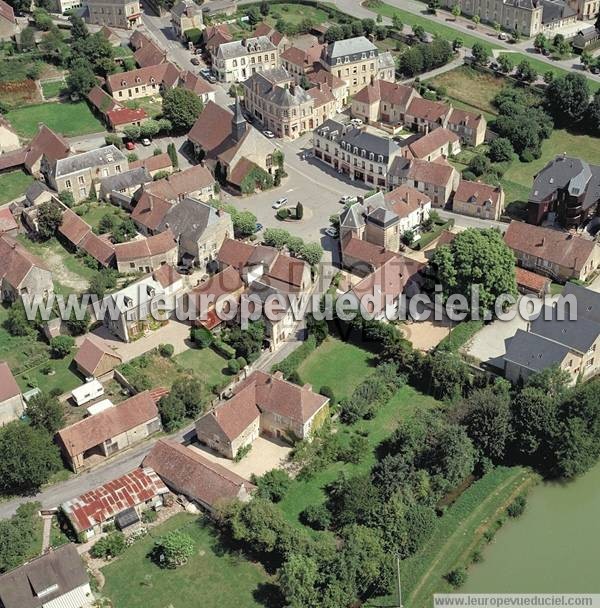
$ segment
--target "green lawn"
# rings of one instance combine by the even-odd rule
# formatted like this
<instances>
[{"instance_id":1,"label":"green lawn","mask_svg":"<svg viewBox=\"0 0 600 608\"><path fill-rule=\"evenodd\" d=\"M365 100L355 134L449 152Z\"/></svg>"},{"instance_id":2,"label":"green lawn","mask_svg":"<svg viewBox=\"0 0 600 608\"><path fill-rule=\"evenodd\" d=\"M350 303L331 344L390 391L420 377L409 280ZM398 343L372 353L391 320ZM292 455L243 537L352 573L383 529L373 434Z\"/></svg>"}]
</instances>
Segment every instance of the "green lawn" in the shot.
<instances>
[{"instance_id":1,"label":"green lawn","mask_svg":"<svg viewBox=\"0 0 600 608\"><path fill-rule=\"evenodd\" d=\"M226 369L227 365L227 361L212 349L208 348L200 349L192 348L174 357L174 361L184 368L191 371L209 386L218 385L222 385L229 380Z\"/></svg>"},{"instance_id":2,"label":"green lawn","mask_svg":"<svg viewBox=\"0 0 600 608\"><path fill-rule=\"evenodd\" d=\"M132 109L144 109L150 118L156 118L162 114L162 97L144 97L126 102L125 105Z\"/></svg>"},{"instance_id":3,"label":"green lawn","mask_svg":"<svg viewBox=\"0 0 600 608\"><path fill-rule=\"evenodd\" d=\"M0 175L0 205L11 201L14 199L24 195L28 187L35 179L30 175L21 170L17 170L6 173Z\"/></svg>"},{"instance_id":4,"label":"green lawn","mask_svg":"<svg viewBox=\"0 0 600 608\"><path fill-rule=\"evenodd\" d=\"M333 390L337 399L350 395L356 386L372 371L374 364L374 355L367 351L354 345L335 338L330 337L312 353L307 358L300 366L298 371L303 381L311 384L315 391L319 391L322 386L328 386Z\"/></svg>"},{"instance_id":5,"label":"green lawn","mask_svg":"<svg viewBox=\"0 0 600 608\"><path fill-rule=\"evenodd\" d=\"M163 524L153 529L149 535L138 541L113 562L102 569L106 582L101 594L112 600L114 608L248 608L266 606L256 597L270 580L260 564L252 563L236 553L229 552L221 544L213 527L196 516L179 513ZM182 529L194 539L196 552L187 564L173 570L161 569L152 562L149 556L156 538L175 529Z\"/></svg>"},{"instance_id":6,"label":"green lawn","mask_svg":"<svg viewBox=\"0 0 600 608\"><path fill-rule=\"evenodd\" d=\"M126 218L126 213L118 207L107 203L87 203L73 209L81 215L79 216L93 228L91 229L97 228L102 217L106 215L112 216L115 220Z\"/></svg>"},{"instance_id":7,"label":"green lawn","mask_svg":"<svg viewBox=\"0 0 600 608\"><path fill-rule=\"evenodd\" d=\"M270 13L266 20L270 25L274 26L278 18L282 19L286 22L294 24L298 24L305 19L309 19L316 24L321 24L328 20L328 14L321 9L312 6L288 3L272 4Z\"/></svg>"},{"instance_id":8,"label":"green lawn","mask_svg":"<svg viewBox=\"0 0 600 608\"><path fill-rule=\"evenodd\" d=\"M374 449L393 432L401 420L414 414L416 410L436 407L438 403L435 399L422 394L408 386L403 386L387 404L379 409L375 417L370 420L361 420L352 425L339 425L338 433L349 436L351 432L359 431L367 434L370 450L358 464L340 463L334 463L308 480L294 480L290 489L279 504L287 519L296 526L303 526L299 520L299 515L307 506L322 503L325 499L325 487L336 478L341 471L345 471L351 476L368 472L375 463ZM350 378L352 374L341 374L342 381ZM335 366L338 371L345 369Z\"/></svg>"},{"instance_id":9,"label":"green lawn","mask_svg":"<svg viewBox=\"0 0 600 608\"><path fill-rule=\"evenodd\" d=\"M85 100L75 103L65 103L57 102L34 105L23 107L9 111L6 117L20 135L27 137L33 137L37 132L39 122L43 123L56 132L68 137L105 131L105 127L93 114Z\"/></svg>"},{"instance_id":10,"label":"green lawn","mask_svg":"<svg viewBox=\"0 0 600 608\"><path fill-rule=\"evenodd\" d=\"M62 91L66 89L66 84L64 80L60 81L50 81L42 83L42 91L45 99L51 99L59 96Z\"/></svg>"}]
</instances>

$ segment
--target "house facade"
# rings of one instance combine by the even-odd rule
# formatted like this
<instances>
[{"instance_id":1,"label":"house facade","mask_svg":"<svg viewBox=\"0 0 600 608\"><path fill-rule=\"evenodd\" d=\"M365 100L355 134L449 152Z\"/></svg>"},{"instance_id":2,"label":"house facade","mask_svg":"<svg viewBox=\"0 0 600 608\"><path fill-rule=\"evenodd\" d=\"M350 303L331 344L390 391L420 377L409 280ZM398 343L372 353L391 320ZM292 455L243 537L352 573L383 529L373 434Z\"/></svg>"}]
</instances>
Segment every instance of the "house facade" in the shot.
<instances>
[{"instance_id":1,"label":"house facade","mask_svg":"<svg viewBox=\"0 0 600 608\"><path fill-rule=\"evenodd\" d=\"M148 273L160 269L162 265L176 266L178 261L178 245L171 230L167 230L156 235L137 239L114 245L117 270L121 273L128 274L142 272Z\"/></svg>"},{"instance_id":2,"label":"house facade","mask_svg":"<svg viewBox=\"0 0 600 608\"><path fill-rule=\"evenodd\" d=\"M25 406L21 392L13 375L8 364L4 361L0 361L0 427L21 417L24 411Z\"/></svg>"},{"instance_id":3,"label":"house facade","mask_svg":"<svg viewBox=\"0 0 600 608\"><path fill-rule=\"evenodd\" d=\"M237 41L226 42L219 45L212 56L212 68L221 82L240 82L245 80L255 73L274 69L280 66L279 50L268 37L264 36L247 38Z\"/></svg>"},{"instance_id":4,"label":"house facade","mask_svg":"<svg viewBox=\"0 0 600 608\"><path fill-rule=\"evenodd\" d=\"M75 202L81 201L87 198L95 186L104 178L112 176L128 171L129 167L127 159L123 153L114 145L107 146L61 159L51 161L44 156L41 169L48 185L58 192L65 190L72 194Z\"/></svg>"},{"instance_id":5,"label":"house facade","mask_svg":"<svg viewBox=\"0 0 600 608\"><path fill-rule=\"evenodd\" d=\"M192 0L180 0L171 8L171 22L175 35L181 39L185 39L185 32L192 29L202 30L203 26L202 8Z\"/></svg>"},{"instance_id":6,"label":"house facade","mask_svg":"<svg viewBox=\"0 0 600 608\"><path fill-rule=\"evenodd\" d=\"M74 358L74 363L78 371L86 378L101 378L111 373L116 367L122 363L122 359L120 355L110 350L98 341L86 337L77 352Z\"/></svg>"},{"instance_id":7,"label":"house facade","mask_svg":"<svg viewBox=\"0 0 600 608\"><path fill-rule=\"evenodd\" d=\"M134 29L142 23L142 15L139 0L87 0L86 5L87 9L86 20L92 24L125 29Z\"/></svg>"},{"instance_id":8,"label":"house facade","mask_svg":"<svg viewBox=\"0 0 600 608\"><path fill-rule=\"evenodd\" d=\"M491 220L498 220L500 217L504 208L505 195L501 186L492 186L478 182L473 182L461 179L453 198L452 208L454 212L473 217Z\"/></svg>"},{"instance_id":9,"label":"house facade","mask_svg":"<svg viewBox=\"0 0 600 608\"><path fill-rule=\"evenodd\" d=\"M108 91L116 101L131 100L146 97L154 97L160 95L164 89L174 88L178 84L180 76L179 70L173 63L165 62L160 64L119 73L107 75L106 86Z\"/></svg>"}]
</instances>

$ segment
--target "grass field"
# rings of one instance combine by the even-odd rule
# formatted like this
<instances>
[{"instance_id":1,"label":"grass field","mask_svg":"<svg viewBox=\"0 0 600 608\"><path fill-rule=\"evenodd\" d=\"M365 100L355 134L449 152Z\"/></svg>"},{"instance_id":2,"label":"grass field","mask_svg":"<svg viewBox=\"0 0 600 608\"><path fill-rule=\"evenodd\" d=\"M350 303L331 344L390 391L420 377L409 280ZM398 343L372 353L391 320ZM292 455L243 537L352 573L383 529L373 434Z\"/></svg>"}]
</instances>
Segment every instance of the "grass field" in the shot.
<instances>
[{"instance_id":1,"label":"grass field","mask_svg":"<svg viewBox=\"0 0 600 608\"><path fill-rule=\"evenodd\" d=\"M161 115L162 111L162 98L158 97L145 97L137 99L124 103L128 108L135 109L144 109L150 118L155 118Z\"/></svg>"},{"instance_id":2,"label":"grass field","mask_svg":"<svg viewBox=\"0 0 600 608\"><path fill-rule=\"evenodd\" d=\"M401 420L412 415L416 410L436 407L439 403L434 399L420 393L408 386L404 386L396 394L386 405L379 409L375 417L370 420L361 420L352 425L340 425L338 431L343 436L355 431L366 433L370 450L358 464L345 464L339 462L331 465L308 480L295 480L284 498L279 504L289 522L297 526L303 526L299 520L299 515L307 506L322 503L325 499L325 487L337 477L342 470L352 476L368 472L375 462L374 449L393 432ZM351 377L350 373L344 373L344 368L335 366L342 380L348 381Z\"/></svg>"},{"instance_id":3,"label":"grass field","mask_svg":"<svg viewBox=\"0 0 600 608\"><path fill-rule=\"evenodd\" d=\"M321 9L312 6L282 3L280 4L272 5L270 13L266 20L267 23L274 26L278 18L280 18L289 23L298 24L305 19L310 19L316 24L321 24L328 20L328 16L326 12Z\"/></svg>"},{"instance_id":4,"label":"grass field","mask_svg":"<svg viewBox=\"0 0 600 608\"><path fill-rule=\"evenodd\" d=\"M519 494L525 491L537 478L532 472L519 467L498 467L470 486L437 522L436 530L426 545L417 554L402 562L401 569L405 604L415 608L426 608L432 605L433 593L453 591L451 587L443 577L455 567L466 566L470 562L472 553L482 545L484 532L495 525L499 517L503 516L507 506ZM383 598L378 598L371 606L379 606Z\"/></svg>"},{"instance_id":5,"label":"grass field","mask_svg":"<svg viewBox=\"0 0 600 608\"><path fill-rule=\"evenodd\" d=\"M456 107L461 105L467 109L483 112L489 120L497 114L491 100L508 84L505 78L478 71L468 66L462 66L439 75L427 81L445 87L448 96Z\"/></svg>"},{"instance_id":6,"label":"grass field","mask_svg":"<svg viewBox=\"0 0 600 608\"><path fill-rule=\"evenodd\" d=\"M174 361L182 367L193 372L197 376L208 386L221 385L227 382L229 378L226 374L227 361L212 349L208 348L200 349L192 348L174 357Z\"/></svg>"},{"instance_id":7,"label":"grass field","mask_svg":"<svg viewBox=\"0 0 600 608\"><path fill-rule=\"evenodd\" d=\"M45 99L51 99L59 96L63 90L66 90L66 84L64 80L59 81L53 81L43 82L41 86L43 94Z\"/></svg>"},{"instance_id":8,"label":"grass field","mask_svg":"<svg viewBox=\"0 0 600 608\"><path fill-rule=\"evenodd\" d=\"M98 227L100 221L103 216L108 215L112 216L115 219L126 219L126 213L118 207L105 203L86 203L79 207L75 207L73 211L84 212L79 216L90 225L93 229Z\"/></svg>"},{"instance_id":9,"label":"grass field","mask_svg":"<svg viewBox=\"0 0 600 608\"><path fill-rule=\"evenodd\" d=\"M315 350L299 367L298 371L303 381L311 384L317 392L322 386L329 386L334 392L337 399L351 394L353 390L372 370L374 366L374 355L369 352L354 345L329 336L326 341Z\"/></svg>"},{"instance_id":10,"label":"grass field","mask_svg":"<svg viewBox=\"0 0 600 608\"><path fill-rule=\"evenodd\" d=\"M197 516L178 514L154 529L145 537L126 550L124 554L102 569L106 582L101 594L111 599L115 608L250 608L266 605L259 600L263 586L270 581L262 566L250 562L236 553L231 553L221 546L212 526L199 520ZM159 568L149 558L155 539L174 529L181 529L194 539L196 553L185 565L172 570Z\"/></svg>"},{"instance_id":11,"label":"grass field","mask_svg":"<svg viewBox=\"0 0 600 608\"><path fill-rule=\"evenodd\" d=\"M35 179L30 175L21 170L17 170L6 173L0 175L0 205L11 201L14 199L24 195L28 187Z\"/></svg>"},{"instance_id":12,"label":"grass field","mask_svg":"<svg viewBox=\"0 0 600 608\"><path fill-rule=\"evenodd\" d=\"M20 136L31 138L36 134L38 129L38 123L42 122L50 128L58 133L68 137L104 131L105 127L93 114L85 101L74 103L62 103L58 102L27 106L12 110L7 113L6 117Z\"/></svg>"}]
</instances>

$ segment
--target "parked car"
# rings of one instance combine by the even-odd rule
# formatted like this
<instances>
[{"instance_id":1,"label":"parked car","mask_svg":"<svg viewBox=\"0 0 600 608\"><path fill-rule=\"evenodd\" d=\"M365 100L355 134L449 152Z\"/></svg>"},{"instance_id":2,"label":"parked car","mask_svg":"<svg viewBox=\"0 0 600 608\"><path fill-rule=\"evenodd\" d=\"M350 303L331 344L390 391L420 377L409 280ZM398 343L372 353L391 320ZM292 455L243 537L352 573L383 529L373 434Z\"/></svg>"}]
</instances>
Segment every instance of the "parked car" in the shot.
<instances>
[{"instance_id":1,"label":"parked car","mask_svg":"<svg viewBox=\"0 0 600 608\"><path fill-rule=\"evenodd\" d=\"M509 40L510 36L506 33L504 32L500 32L498 35L498 39L504 41L505 41Z\"/></svg>"},{"instance_id":2,"label":"parked car","mask_svg":"<svg viewBox=\"0 0 600 608\"><path fill-rule=\"evenodd\" d=\"M288 198L287 200L286 196L275 201L272 206L273 209L278 209L284 205L288 202Z\"/></svg>"},{"instance_id":3,"label":"parked car","mask_svg":"<svg viewBox=\"0 0 600 608\"><path fill-rule=\"evenodd\" d=\"M350 122L351 122L351 124L357 127L359 127L363 125L363 123L362 119L357 118L353 118Z\"/></svg>"},{"instance_id":4,"label":"parked car","mask_svg":"<svg viewBox=\"0 0 600 608\"><path fill-rule=\"evenodd\" d=\"M345 195L341 197L339 202L342 204L346 204L357 201L356 200L356 197L348 195Z\"/></svg>"},{"instance_id":5,"label":"parked car","mask_svg":"<svg viewBox=\"0 0 600 608\"><path fill-rule=\"evenodd\" d=\"M263 133L265 137L270 138L268 139L274 138L274 134L269 130L264 130Z\"/></svg>"},{"instance_id":6,"label":"parked car","mask_svg":"<svg viewBox=\"0 0 600 608\"><path fill-rule=\"evenodd\" d=\"M126 142L125 146L127 150L134 150L135 148L135 143L131 141L127 141L129 142Z\"/></svg>"},{"instance_id":7,"label":"parked car","mask_svg":"<svg viewBox=\"0 0 600 608\"><path fill-rule=\"evenodd\" d=\"M151 140L147 138L143 138L141 141L142 145L146 147L150 146L152 142L151 141Z\"/></svg>"},{"instance_id":8,"label":"parked car","mask_svg":"<svg viewBox=\"0 0 600 608\"><path fill-rule=\"evenodd\" d=\"M259 232L263 229L263 225L262 224L257 222L255 226L254 233L258 233Z\"/></svg>"},{"instance_id":9,"label":"parked car","mask_svg":"<svg viewBox=\"0 0 600 608\"><path fill-rule=\"evenodd\" d=\"M213 75L209 73L207 77L206 76L206 80L212 84L216 83L217 81L217 80Z\"/></svg>"},{"instance_id":10,"label":"parked car","mask_svg":"<svg viewBox=\"0 0 600 608\"><path fill-rule=\"evenodd\" d=\"M338 236L338 231L337 229L333 227L330 227L325 230L325 234L328 236L332 238L337 238Z\"/></svg>"},{"instance_id":11,"label":"parked car","mask_svg":"<svg viewBox=\"0 0 600 608\"><path fill-rule=\"evenodd\" d=\"M176 270L180 273L178 274L186 275L190 275L192 272L192 267L187 265L181 265L176 267Z\"/></svg>"},{"instance_id":12,"label":"parked car","mask_svg":"<svg viewBox=\"0 0 600 608\"><path fill-rule=\"evenodd\" d=\"M200 65L200 61L197 56L193 56L191 59L191 63L194 65Z\"/></svg>"}]
</instances>

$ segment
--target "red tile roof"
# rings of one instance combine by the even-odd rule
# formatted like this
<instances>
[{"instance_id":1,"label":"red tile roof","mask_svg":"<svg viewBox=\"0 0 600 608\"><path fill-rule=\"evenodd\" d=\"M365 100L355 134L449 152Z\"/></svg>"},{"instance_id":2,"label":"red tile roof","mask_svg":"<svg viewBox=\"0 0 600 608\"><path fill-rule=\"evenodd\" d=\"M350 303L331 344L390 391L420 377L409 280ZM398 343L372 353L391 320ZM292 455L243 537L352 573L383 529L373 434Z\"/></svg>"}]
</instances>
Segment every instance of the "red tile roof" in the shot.
<instances>
[{"instance_id":1,"label":"red tile roof","mask_svg":"<svg viewBox=\"0 0 600 608\"><path fill-rule=\"evenodd\" d=\"M455 170L451 165L437 162L430 162L419 159L415 159L411 161L407 176L410 179L440 186L446 187L452 179Z\"/></svg>"},{"instance_id":2,"label":"red tile roof","mask_svg":"<svg viewBox=\"0 0 600 608\"><path fill-rule=\"evenodd\" d=\"M505 234L505 242L513 250L560 265L566 268L571 268L578 272L584 267L597 246L594 242L564 231L532 225L520 222L512 221Z\"/></svg>"},{"instance_id":3,"label":"red tile roof","mask_svg":"<svg viewBox=\"0 0 600 608\"><path fill-rule=\"evenodd\" d=\"M159 85L164 83L167 86L172 86L176 81L179 76L179 71L172 63L166 62L161 64L140 68L126 72L107 75L107 86L110 92L114 92L131 88L131 87L149 85L154 83Z\"/></svg>"},{"instance_id":4,"label":"red tile roof","mask_svg":"<svg viewBox=\"0 0 600 608\"><path fill-rule=\"evenodd\" d=\"M141 239L135 239L124 243L116 244L114 246L117 263L133 261L150 257L156 255L165 254L178 246L171 231L171 229L156 235Z\"/></svg>"},{"instance_id":5,"label":"red tile roof","mask_svg":"<svg viewBox=\"0 0 600 608\"><path fill-rule=\"evenodd\" d=\"M515 273L517 285L531 291L538 293L542 293L546 291L551 281L548 277L545 277L520 267L515 267Z\"/></svg>"},{"instance_id":6,"label":"red tile roof","mask_svg":"<svg viewBox=\"0 0 600 608\"><path fill-rule=\"evenodd\" d=\"M14 217L9 207L5 207L0 209L0 233L13 231L18 229L19 226Z\"/></svg>"},{"instance_id":7,"label":"red tile roof","mask_svg":"<svg viewBox=\"0 0 600 608\"><path fill-rule=\"evenodd\" d=\"M399 217L406 217L411 213L422 207L428 203L431 203L431 199L427 195L420 192L416 189L410 186L404 184L385 194L384 198L386 202Z\"/></svg>"},{"instance_id":8,"label":"red tile roof","mask_svg":"<svg viewBox=\"0 0 600 608\"><path fill-rule=\"evenodd\" d=\"M217 260L221 263L231 266L240 272L243 269L255 249L253 245L232 239L225 239L217 255Z\"/></svg>"},{"instance_id":9,"label":"red tile roof","mask_svg":"<svg viewBox=\"0 0 600 608\"><path fill-rule=\"evenodd\" d=\"M354 100L366 104L371 104L377 101L383 101L405 108L409 101L412 95L417 95L415 91L412 87L398 83L393 83L381 80L375 80L372 84L368 84L355 95Z\"/></svg>"},{"instance_id":10,"label":"red tile roof","mask_svg":"<svg viewBox=\"0 0 600 608\"><path fill-rule=\"evenodd\" d=\"M223 108L210 100L206 105L203 111L188 134L188 138L194 143L199 145L205 152L207 156L211 157L216 156L219 151L222 151L234 143L231 140L231 127L232 113L228 110Z\"/></svg>"},{"instance_id":11,"label":"red tile roof","mask_svg":"<svg viewBox=\"0 0 600 608\"><path fill-rule=\"evenodd\" d=\"M171 440L161 439L154 446L143 462L144 466L152 467L168 486L177 492L210 507L216 506L219 502L236 499L242 494L250 494L255 490L255 486L224 467L209 460L196 451L186 447Z\"/></svg>"},{"instance_id":12,"label":"red tile roof","mask_svg":"<svg viewBox=\"0 0 600 608\"><path fill-rule=\"evenodd\" d=\"M210 93L215 91L215 88L203 78L198 76L190 71L182 72L181 81L183 88L184 88L193 92L198 96L207 95Z\"/></svg>"},{"instance_id":13,"label":"red tile roof","mask_svg":"<svg viewBox=\"0 0 600 608\"><path fill-rule=\"evenodd\" d=\"M302 281L307 264L303 261L299 259L279 253L273 264L268 271L269 276L283 282L287 283L296 287L300 287L302 285Z\"/></svg>"},{"instance_id":14,"label":"red tile roof","mask_svg":"<svg viewBox=\"0 0 600 608\"><path fill-rule=\"evenodd\" d=\"M172 168L172 162L170 156L166 153L163 153L151 156L145 159L140 160L140 159L129 163L130 170L142 167L146 168L147 171L152 172L169 169Z\"/></svg>"},{"instance_id":15,"label":"red tile roof","mask_svg":"<svg viewBox=\"0 0 600 608\"><path fill-rule=\"evenodd\" d=\"M16 23L13 8L3 0L0 0L0 17L12 23Z\"/></svg>"},{"instance_id":16,"label":"red tile roof","mask_svg":"<svg viewBox=\"0 0 600 608\"><path fill-rule=\"evenodd\" d=\"M214 275L194 289L189 294L189 298L195 302L198 315L203 315L207 310L201 310L201 297L212 296L214 299L212 305L208 308L212 308L220 297L235 293L243 289L244 286L239 273L233 266L229 266L222 271Z\"/></svg>"},{"instance_id":17,"label":"red tile roof","mask_svg":"<svg viewBox=\"0 0 600 608\"><path fill-rule=\"evenodd\" d=\"M144 504L158 496L168 493L168 489L154 470L149 468L138 468L129 473L110 481L103 485L66 502L61 505L62 511L66 514L77 533L86 531L111 519L121 512L129 508Z\"/></svg>"},{"instance_id":18,"label":"red tile roof","mask_svg":"<svg viewBox=\"0 0 600 608\"><path fill-rule=\"evenodd\" d=\"M459 125L463 125L470 128L476 129L479 124L484 118L482 114L477 114L473 112L469 112L462 109L453 108L448 121L449 124Z\"/></svg>"},{"instance_id":19,"label":"red tile roof","mask_svg":"<svg viewBox=\"0 0 600 608\"><path fill-rule=\"evenodd\" d=\"M489 201L496 205L498 204L502 191L501 186L493 186L479 182L474 182L461 179L454 196L455 201L472 204L480 206Z\"/></svg>"},{"instance_id":20,"label":"red tile roof","mask_svg":"<svg viewBox=\"0 0 600 608\"><path fill-rule=\"evenodd\" d=\"M442 103L436 102L419 97L412 100L406 111L408 115L432 122L437 122L444 117L450 112L450 107L447 105Z\"/></svg>"},{"instance_id":21,"label":"red tile roof","mask_svg":"<svg viewBox=\"0 0 600 608\"><path fill-rule=\"evenodd\" d=\"M102 87L97 85L91 89L87 96L89 101L103 114L120 107L113 97L106 92Z\"/></svg>"},{"instance_id":22,"label":"red tile roof","mask_svg":"<svg viewBox=\"0 0 600 608\"><path fill-rule=\"evenodd\" d=\"M54 132L43 123L39 128L37 133L26 148L25 167L30 171L35 163L40 160L43 155L51 162L65 158L70 155L70 147L67 141L62 137Z\"/></svg>"},{"instance_id":23,"label":"red tile roof","mask_svg":"<svg viewBox=\"0 0 600 608\"><path fill-rule=\"evenodd\" d=\"M24 280L32 268L36 267L49 271L43 261L39 258L31 253L15 240L7 235L0 235L0 260L2 260L2 264L0 264L0 279L6 280L13 288L18 290Z\"/></svg>"},{"instance_id":24,"label":"red tile roof","mask_svg":"<svg viewBox=\"0 0 600 608\"><path fill-rule=\"evenodd\" d=\"M119 108L105 112L111 126L113 127L131 124L132 123L140 122L148 118L148 115L144 109Z\"/></svg>"},{"instance_id":25,"label":"red tile roof","mask_svg":"<svg viewBox=\"0 0 600 608\"><path fill-rule=\"evenodd\" d=\"M0 404L7 400L19 395L21 392L8 364L4 361L0 361Z\"/></svg>"},{"instance_id":26,"label":"red tile roof","mask_svg":"<svg viewBox=\"0 0 600 608\"><path fill-rule=\"evenodd\" d=\"M320 83L308 90L307 93L313 98L314 102L314 107L317 108L328 103L336 101L330 86L326 84Z\"/></svg>"},{"instance_id":27,"label":"red tile roof","mask_svg":"<svg viewBox=\"0 0 600 608\"><path fill-rule=\"evenodd\" d=\"M326 84L330 86L332 90L337 90L335 89L346 87L345 81L324 69L318 69L318 64L316 71L309 75L309 82L316 84Z\"/></svg>"},{"instance_id":28,"label":"red tile roof","mask_svg":"<svg viewBox=\"0 0 600 608\"><path fill-rule=\"evenodd\" d=\"M122 363L122 358L117 354L95 340L86 337L78 350L74 358L75 363L89 376L94 376L99 364L105 356L113 358L114 362L113 368Z\"/></svg>"},{"instance_id":29,"label":"red tile roof","mask_svg":"<svg viewBox=\"0 0 600 608\"><path fill-rule=\"evenodd\" d=\"M88 417L58 431L57 436L67 452L72 458L108 440L140 425L151 421L159 416L158 410L155 402L148 391L144 391L111 408L93 416Z\"/></svg>"},{"instance_id":30,"label":"red tile roof","mask_svg":"<svg viewBox=\"0 0 600 608\"><path fill-rule=\"evenodd\" d=\"M230 173L228 177L228 181L235 186L240 187L244 179L252 169L258 168L257 164L245 157L242 157L236 164Z\"/></svg>"},{"instance_id":31,"label":"red tile roof","mask_svg":"<svg viewBox=\"0 0 600 608\"><path fill-rule=\"evenodd\" d=\"M167 53L151 40L145 37L145 42L138 48L134 51L134 58L139 67L142 68L158 65L167 61Z\"/></svg>"},{"instance_id":32,"label":"red tile roof","mask_svg":"<svg viewBox=\"0 0 600 608\"><path fill-rule=\"evenodd\" d=\"M174 201L186 196L191 193L213 185L215 180L211 173L205 166L199 165L195 165L183 171L173 173L162 179L155 181L144 186L144 191L167 200Z\"/></svg>"},{"instance_id":33,"label":"red tile roof","mask_svg":"<svg viewBox=\"0 0 600 608\"><path fill-rule=\"evenodd\" d=\"M77 246L91 230L90 226L79 216L70 209L66 209L63 213L62 222L58 230L61 235L65 237L68 241Z\"/></svg>"},{"instance_id":34,"label":"red tile roof","mask_svg":"<svg viewBox=\"0 0 600 608\"><path fill-rule=\"evenodd\" d=\"M451 145L459 141L459 137L453 132L445 128L440 127L432 130L428 133L409 145L410 150L416 158L423 159L439 149L443 146Z\"/></svg>"},{"instance_id":35,"label":"red tile roof","mask_svg":"<svg viewBox=\"0 0 600 608\"><path fill-rule=\"evenodd\" d=\"M182 279L182 275L172 266L168 264L162 264L160 268L153 272L153 278L160 283L163 288L166 288L172 285L181 279Z\"/></svg>"},{"instance_id":36,"label":"red tile roof","mask_svg":"<svg viewBox=\"0 0 600 608\"><path fill-rule=\"evenodd\" d=\"M349 257L369 265L376 268L393 258L399 255L384 248L361 239L355 238L349 231L342 241L342 254L344 258Z\"/></svg>"},{"instance_id":37,"label":"red tile roof","mask_svg":"<svg viewBox=\"0 0 600 608\"><path fill-rule=\"evenodd\" d=\"M150 230L156 230L164 219L168 212L172 208L172 204L160 197L153 195L148 192L144 191L141 195L131 215L132 219Z\"/></svg>"},{"instance_id":38,"label":"red tile roof","mask_svg":"<svg viewBox=\"0 0 600 608\"><path fill-rule=\"evenodd\" d=\"M89 231L79 243L78 247L87 253L105 267L109 266L112 262L114 255L114 245L108 240L108 236L101 237Z\"/></svg>"}]
</instances>

